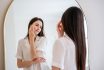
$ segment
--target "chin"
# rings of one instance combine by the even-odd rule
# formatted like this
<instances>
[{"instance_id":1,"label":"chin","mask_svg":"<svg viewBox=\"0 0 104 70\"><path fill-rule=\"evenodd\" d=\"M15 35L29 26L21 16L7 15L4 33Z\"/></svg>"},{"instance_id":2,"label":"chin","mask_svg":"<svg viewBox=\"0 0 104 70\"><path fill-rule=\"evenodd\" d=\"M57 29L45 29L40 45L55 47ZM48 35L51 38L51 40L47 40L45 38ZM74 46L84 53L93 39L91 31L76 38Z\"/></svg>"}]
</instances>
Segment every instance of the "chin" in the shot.
<instances>
[{"instance_id":1,"label":"chin","mask_svg":"<svg viewBox=\"0 0 104 70\"><path fill-rule=\"evenodd\" d=\"M35 34L38 35L40 33L38 32Z\"/></svg>"}]
</instances>

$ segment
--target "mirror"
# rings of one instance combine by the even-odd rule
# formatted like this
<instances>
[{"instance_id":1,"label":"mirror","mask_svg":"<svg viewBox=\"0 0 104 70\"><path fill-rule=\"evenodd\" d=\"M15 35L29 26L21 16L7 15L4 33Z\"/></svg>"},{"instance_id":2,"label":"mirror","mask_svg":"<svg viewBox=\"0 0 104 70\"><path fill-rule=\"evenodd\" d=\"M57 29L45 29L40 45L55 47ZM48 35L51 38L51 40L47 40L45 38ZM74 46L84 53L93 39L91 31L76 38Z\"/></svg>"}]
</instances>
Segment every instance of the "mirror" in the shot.
<instances>
[{"instance_id":1,"label":"mirror","mask_svg":"<svg viewBox=\"0 0 104 70\"><path fill-rule=\"evenodd\" d=\"M47 56L48 65L51 66L52 58L52 48L53 44L57 37L56 26L56 25L58 21L61 17L64 11L68 8L72 6L76 6L79 7L79 6L75 0L46 0L43 2L40 0L14 0L8 10L5 18L4 27L4 35L5 51L5 70L15 70L19 69L17 67L16 60L17 62L16 58L16 54L18 42L19 39L20 41L20 39L25 37L27 33L27 27L29 22L31 18L35 17L39 17L43 19L44 23L44 28L46 37L48 41L47 42L47 46L46 51L47 53L48 51ZM85 25L86 39L87 41L87 31L86 22L85 20ZM88 65L88 64L89 63L85 64ZM88 59L88 54L87 57ZM87 48L88 50L88 47Z\"/></svg>"}]
</instances>

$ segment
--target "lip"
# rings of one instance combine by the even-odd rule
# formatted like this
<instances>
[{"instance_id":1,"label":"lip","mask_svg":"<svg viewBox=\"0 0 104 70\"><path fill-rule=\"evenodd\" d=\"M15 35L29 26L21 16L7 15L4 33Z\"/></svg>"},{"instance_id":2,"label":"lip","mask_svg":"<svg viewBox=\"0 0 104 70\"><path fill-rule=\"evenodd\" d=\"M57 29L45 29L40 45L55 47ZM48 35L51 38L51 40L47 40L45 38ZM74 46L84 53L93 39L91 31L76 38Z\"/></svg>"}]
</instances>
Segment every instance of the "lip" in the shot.
<instances>
[{"instance_id":1,"label":"lip","mask_svg":"<svg viewBox=\"0 0 104 70\"><path fill-rule=\"evenodd\" d=\"M40 31L38 30L37 30L35 31Z\"/></svg>"},{"instance_id":2,"label":"lip","mask_svg":"<svg viewBox=\"0 0 104 70\"><path fill-rule=\"evenodd\" d=\"M38 30L36 30L36 32L41 32Z\"/></svg>"}]
</instances>

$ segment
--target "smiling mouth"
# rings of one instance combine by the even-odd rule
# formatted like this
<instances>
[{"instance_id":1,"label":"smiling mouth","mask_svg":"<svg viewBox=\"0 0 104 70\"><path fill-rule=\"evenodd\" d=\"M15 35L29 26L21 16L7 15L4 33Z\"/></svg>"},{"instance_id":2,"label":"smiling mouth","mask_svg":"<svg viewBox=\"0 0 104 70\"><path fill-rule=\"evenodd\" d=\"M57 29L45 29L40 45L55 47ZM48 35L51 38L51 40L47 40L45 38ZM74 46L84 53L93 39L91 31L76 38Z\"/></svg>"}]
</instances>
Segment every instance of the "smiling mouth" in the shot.
<instances>
[{"instance_id":1,"label":"smiling mouth","mask_svg":"<svg viewBox=\"0 0 104 70\"><path fill-rule=\"evenodd\" d=\"M37 30L35 31L40 31L38 30Z\"/></svg>"},{"instance_id":2,"label":"smiling mouth","mask_svg":"<svg viewBox=\"0 0 104 70\"><path fill-rule=\"evenodd\" d=\"M36 30L36 32L41 32L38 30Z\"/></svg>"}]
</instances>

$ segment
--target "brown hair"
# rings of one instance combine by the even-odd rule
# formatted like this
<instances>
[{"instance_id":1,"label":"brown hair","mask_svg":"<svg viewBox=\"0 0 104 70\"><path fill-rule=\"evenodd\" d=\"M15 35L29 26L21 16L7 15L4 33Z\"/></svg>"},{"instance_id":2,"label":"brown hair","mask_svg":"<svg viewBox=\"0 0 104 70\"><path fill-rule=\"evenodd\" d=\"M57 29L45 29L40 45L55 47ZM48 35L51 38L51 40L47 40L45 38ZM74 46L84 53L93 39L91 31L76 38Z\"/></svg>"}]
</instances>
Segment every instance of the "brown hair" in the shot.
<instances>
[{"instance_id":1,"label":"brown hair","mask_svg":"<svg viewBox=\"0 0 104 70\"><path fill-rule=\"evenodd\" d=\"M77 70L85 70L86 60L86 45L84 27L84 19L82 11L78 8L76 7L71 7L67 9L64 13L61 20L62 22L65 33L74 41L76 49L76 62Z\"/></svg>"}]
</instances>

